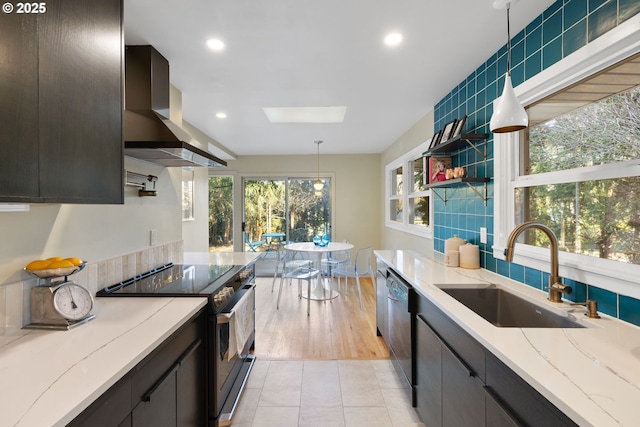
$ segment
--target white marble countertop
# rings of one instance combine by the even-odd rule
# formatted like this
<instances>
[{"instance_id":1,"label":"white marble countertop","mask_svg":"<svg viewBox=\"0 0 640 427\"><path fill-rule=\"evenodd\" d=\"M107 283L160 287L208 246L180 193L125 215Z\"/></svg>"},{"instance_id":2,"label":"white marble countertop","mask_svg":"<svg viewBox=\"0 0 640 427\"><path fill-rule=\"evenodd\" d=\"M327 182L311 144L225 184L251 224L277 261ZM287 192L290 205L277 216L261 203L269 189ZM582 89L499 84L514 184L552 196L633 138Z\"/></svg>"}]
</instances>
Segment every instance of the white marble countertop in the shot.
<instances>
[{"instance_id":1,"label":"white marble countertop","mask_svg":"<svg viewBox=\"0 0 640 427\"><path fill-rule=\"evenodd\" d=\"M92 312L96 318L69 331L19 330L0 337L0 426L28 427L65 426L156 348L161 343L206 305L207 299L196 297L183 298L155 297L143 298L111 297L107 298L96 298ZM184 263L204 264L247 265L255 261L260 253L223 253L189 252L184 254Z\"/></svg>"},{"instance_id":2,"label":"white marble countertop","mask_svg":"<svg viewBox=\"0 0 640 427\"><path fill-rule=\"evenodd\" d=\"M587 319L584 315L585 308L548 302L546 293L483 269L474 270L446 267L440 262L431 260L411 251L376 250L376 256L391 267L412 284L419 293L430 300L464 329L580 426L639 426L638 405L640 401L640 328L602 314L602 319ZM448 295L435 285L483 283L497 283L538 302L551 310L575 316L589 328L554 329L528 328L503 328L494 326Z\"/></svg>"},{"instance_id":3,"label":"white marble countertop","mask_svg":"<svg viewBox=\"0 0 640 427\"><path fill-rule=\"evenodd\" d=\"M97 298L94 305L95 319L68 331L20 330L14 335L3 336L0 342L0 425L17 427L54 426L65 426L196 313L206 305L206 298L145 298L143 304L139 298Z\"/></svg>"}]
</instances>

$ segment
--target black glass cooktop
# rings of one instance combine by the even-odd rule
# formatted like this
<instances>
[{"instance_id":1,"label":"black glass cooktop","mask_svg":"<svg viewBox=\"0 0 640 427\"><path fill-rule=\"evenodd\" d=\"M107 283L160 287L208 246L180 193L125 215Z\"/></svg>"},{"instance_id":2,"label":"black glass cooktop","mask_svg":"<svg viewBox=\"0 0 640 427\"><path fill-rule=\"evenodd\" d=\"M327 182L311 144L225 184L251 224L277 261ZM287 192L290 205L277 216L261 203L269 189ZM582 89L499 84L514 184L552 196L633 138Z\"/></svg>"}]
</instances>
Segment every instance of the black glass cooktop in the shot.
<instances>
[{"instance_id":1,"label":"black glass cooktop","mask_svg":"<svg viewBox=\"0 0 640 427\"><path fill-rule=\"evenodd\" d=\"M181 296L210 294L215 292L218 288L212 284L238 266L230 265L176 265L171 263L162 266L143 274L107 287L97 292L95 296L122 296L163 295L168 296L172 295Z\"/></svg>"}]
</instances>

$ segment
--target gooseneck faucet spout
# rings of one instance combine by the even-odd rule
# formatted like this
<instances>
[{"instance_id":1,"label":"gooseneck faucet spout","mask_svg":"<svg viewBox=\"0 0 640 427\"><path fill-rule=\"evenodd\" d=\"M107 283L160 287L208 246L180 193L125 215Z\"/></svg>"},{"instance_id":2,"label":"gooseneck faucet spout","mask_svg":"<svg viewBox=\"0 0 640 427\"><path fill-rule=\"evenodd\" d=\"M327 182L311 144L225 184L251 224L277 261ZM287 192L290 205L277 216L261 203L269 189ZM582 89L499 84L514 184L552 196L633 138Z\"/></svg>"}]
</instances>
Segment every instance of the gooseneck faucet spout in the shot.
<instances>
[{"instance_id":1,"label":"gooseneck faucet spout","mask_svg":"<svg viewBox=\"0 0 640 427\"><path fill-rule=\"evenodd\" d=\"M506 261L511 262L513 258L515 242L518 236L524 231L528 229L537 229L544 232L547 236L550 242L550 267L549 290L549 301L558 303L562 302L562 294L571 294L572 288L561 283L561 279L559 276L559 265L558 258L559 254L557 238L553 231L550 228L543 224L532 222L525 222L515 228L509 235L506 249L504 251Z\"/></svg>"}]
</instances>

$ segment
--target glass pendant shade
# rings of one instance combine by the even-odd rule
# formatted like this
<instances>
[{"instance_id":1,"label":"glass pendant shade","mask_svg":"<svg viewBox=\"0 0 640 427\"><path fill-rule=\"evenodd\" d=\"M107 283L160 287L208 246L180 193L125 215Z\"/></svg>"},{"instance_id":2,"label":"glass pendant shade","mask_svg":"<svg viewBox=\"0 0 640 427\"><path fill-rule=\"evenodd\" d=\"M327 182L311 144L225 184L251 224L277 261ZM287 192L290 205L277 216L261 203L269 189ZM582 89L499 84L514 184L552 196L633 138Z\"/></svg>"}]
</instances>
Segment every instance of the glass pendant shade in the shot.
<instances>
[{"instance_id":1,"label":"glass pendant shade","mask_svg":"<svg viewBox=\"0 0 640 427\"><path fill-rule=\"evenodd\" d=\"M505 84L502 95L498 102L495 110L491 118L490 125L490 130L495 133L507 133L522 130L528 126L528 116L524 108L517 98L511 82L510 74L505 75Z\"/></svg>"},{"instance_id":2,"label":"glass pendant shade","mask_svg":"<svg viewBox=\"0 0 640 427\"><path fill-rule=\"evenodd\" d=\"M324 185L324 183L319 179L314 182L313 186L316 191L320 191L323 189Z\"/></svg>"}]
</instances>

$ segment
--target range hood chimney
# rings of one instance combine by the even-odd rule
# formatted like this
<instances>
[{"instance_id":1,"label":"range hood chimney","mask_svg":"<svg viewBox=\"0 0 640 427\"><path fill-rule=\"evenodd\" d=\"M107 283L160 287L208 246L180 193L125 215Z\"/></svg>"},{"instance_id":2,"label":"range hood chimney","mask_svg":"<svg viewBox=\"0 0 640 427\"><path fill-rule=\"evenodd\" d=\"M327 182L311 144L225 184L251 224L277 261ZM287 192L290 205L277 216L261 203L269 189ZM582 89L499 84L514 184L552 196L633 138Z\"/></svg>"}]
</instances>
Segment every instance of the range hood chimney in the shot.
<instances>
[{"instance_id":1,"label":"range hood chimney","mask_svg":"<svg viewBox=\"0 0 640 427\"><path fill-rule=\"evenodd\" d=\"M173 166L216 167L227 166L226 162L211 154L182 128L169 120L169 63L156 49L148 45L141 46L125 46L125 103L124 152L127 156L169 167Z\"/></svg>"}]
</instances>

